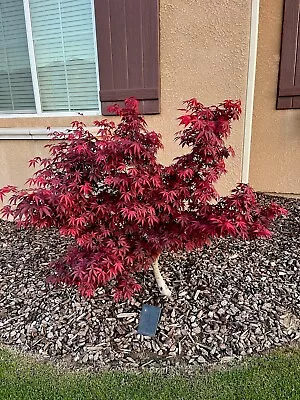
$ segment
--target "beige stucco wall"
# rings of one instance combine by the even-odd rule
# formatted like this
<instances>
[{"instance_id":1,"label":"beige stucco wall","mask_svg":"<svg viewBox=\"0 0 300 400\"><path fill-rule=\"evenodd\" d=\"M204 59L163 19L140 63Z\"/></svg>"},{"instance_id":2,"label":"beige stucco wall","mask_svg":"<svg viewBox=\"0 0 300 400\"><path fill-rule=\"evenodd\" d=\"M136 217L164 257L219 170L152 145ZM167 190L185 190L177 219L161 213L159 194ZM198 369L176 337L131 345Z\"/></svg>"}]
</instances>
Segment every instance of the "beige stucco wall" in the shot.
<instances>
[{"instance_id":1,"label":"beige stucco wall","mask_svg":"<svg viewBox=\"0 0 300 400\"><path fill-rule=\"evenodd\" d=\"M161 86L162 90L161 105L161 115L146 117L150 128L160 131L163 135L165 150L158 156L163 163L170 163L174 156L181 154L181 150L173 141L173 135L178 129L176 118L179 114L177 110L185 99L196 97L203 103L208 105L217 103L227 98L241 98L244 106L247 80L249 35L250 27L250 1L240 0L161 0ZM29 141L8 140L0 142L0 186L7 183L20 185L30 173L26 168L27 160L41 152L43 141ZM243 119L239 122L235 122L231 142L236 152L236 157L228 163L228 174L221 184L222 193L226 191L233 186L241 179L241 159L243 140ZM25 127L68 126L72 118L32 118L0 119L0 127ZM86 118L87 125L91 123L96 117Z\"/></svg>"},{"instance_id":2,"label":"beige stucco wall","mask_svg":"<svg viewBox=\"0 0 300 400\"><path fill-rule=\"evenodd\" d=\"M280 54L283 0L261 0L257 65L252 140L250 170L250 182L256 190L269 192L290 193L300 193L300 110L276 110L276 101L278 73Z\"/></svg>"}]
</instances>

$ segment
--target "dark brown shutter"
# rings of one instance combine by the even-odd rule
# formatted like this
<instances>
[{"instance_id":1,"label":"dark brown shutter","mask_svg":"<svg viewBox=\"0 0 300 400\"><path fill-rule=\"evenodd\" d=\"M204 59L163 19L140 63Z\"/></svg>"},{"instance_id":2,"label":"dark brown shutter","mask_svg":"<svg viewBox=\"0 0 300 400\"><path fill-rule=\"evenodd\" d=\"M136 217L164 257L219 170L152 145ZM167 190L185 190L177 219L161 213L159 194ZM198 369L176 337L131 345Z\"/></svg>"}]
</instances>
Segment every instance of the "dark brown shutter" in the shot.
<instances>
[{"instance_id":1,"label":"dark brown shutter","mask_svg":"<svg viewBox=\"0 0 300 400\"><path fill-rule=\"evenodd\" d=\"M293 109L300 108L300 0L285 0L283 20L282 37L281 58L280 62L279 83L278 90L277 109Z\"/></svg>"},{"instance_id":2,"label":"dark brown shutter","mask_svg":"<svg viewBox=\"0 0 300 400\"><path fill-rule=\"evenodd\" d=\"M100 81L100 95L102 114L108 116L107 106L116 103L121 103L126 98L133 96L140 100L140 111L145 114L157 114L160 110L159 38L159 0L95 0L95 12Z\"/></svg>"}]
</instances>

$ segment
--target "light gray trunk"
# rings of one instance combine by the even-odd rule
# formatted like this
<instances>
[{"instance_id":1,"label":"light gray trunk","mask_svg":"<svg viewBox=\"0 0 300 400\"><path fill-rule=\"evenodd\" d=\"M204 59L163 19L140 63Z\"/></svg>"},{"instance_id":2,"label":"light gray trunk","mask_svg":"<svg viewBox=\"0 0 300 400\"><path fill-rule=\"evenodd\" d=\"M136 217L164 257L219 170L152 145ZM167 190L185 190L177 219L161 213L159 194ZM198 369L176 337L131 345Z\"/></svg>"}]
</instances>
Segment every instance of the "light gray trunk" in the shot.
<instances>
[{"instance_id":1,"label":"light gray trunk","mask_svg":"<svg viewBox=\"0 0 300 400\"><path fill-rule=\"evenodd\" d=\"M167 297L170 298L171 296L171 292L169 288L167 286L160 272L158 264L159 258L159 256L158 256L153 263L153 269L154 275L160 291L162 295Z\"/></svg>"}]
</instances>

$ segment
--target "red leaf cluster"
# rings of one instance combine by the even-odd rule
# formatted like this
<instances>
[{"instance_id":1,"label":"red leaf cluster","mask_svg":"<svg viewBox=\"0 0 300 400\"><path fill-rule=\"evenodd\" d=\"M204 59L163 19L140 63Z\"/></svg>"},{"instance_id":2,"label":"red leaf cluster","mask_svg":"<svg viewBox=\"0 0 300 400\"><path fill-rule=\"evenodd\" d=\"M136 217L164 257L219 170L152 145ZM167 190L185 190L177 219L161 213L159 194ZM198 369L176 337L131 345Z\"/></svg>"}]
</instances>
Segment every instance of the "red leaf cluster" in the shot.
<instances>
[{"instance_id":1,"label":"red leaf cluster","mask_svg":"<svg viewBox=\"0 0 300 400\"><path fill-rule=\"evenodd\" d=\"M129 298L142 287L135 280L136 272L146 270L162 251L193 250L211 242L213 238L230 236L248 239L270 235L268 228L272 219L286 212L274 203L265 207L258 204L255 194L247 185L239 184L228 197L220 198L214 186L219 177L226 172L224 160L234 153L232 148L225 145L225 139L230 135L231 121L238 119L241 112L240 102L228 100L217 106L205 107L194 98L185 102L184 114L178 119L185 128L176 135L180 145L190 147L190 153L175 159L173 165L165 166L158 163L156 157L158 149L162 147L161 136L156 132L148 131L143 117L139 114L137 101L131 97L125 103L125 109L115 105L112 110L120 115L122 121L117 125L106 120L94 121L99 130L96 136L90 133L82 122L74 121L68 133L55 132L53 138L59 140L49 146L50 158L43 159L36 157L28 164L40 167L28 181L30 188L26 190L19 190L11 185L0 189L0 198L10 192L9 204L2 208L2 216L13 218L20 226L41 228L56 227L61 235L74 237L76 244L70 247L66 255L53 264L55 272L51 278L51 282L63 282L69 285L76 285L82 295L91 296L98 287L112 282L116 300Z\"/></svg>"}]
</instances>

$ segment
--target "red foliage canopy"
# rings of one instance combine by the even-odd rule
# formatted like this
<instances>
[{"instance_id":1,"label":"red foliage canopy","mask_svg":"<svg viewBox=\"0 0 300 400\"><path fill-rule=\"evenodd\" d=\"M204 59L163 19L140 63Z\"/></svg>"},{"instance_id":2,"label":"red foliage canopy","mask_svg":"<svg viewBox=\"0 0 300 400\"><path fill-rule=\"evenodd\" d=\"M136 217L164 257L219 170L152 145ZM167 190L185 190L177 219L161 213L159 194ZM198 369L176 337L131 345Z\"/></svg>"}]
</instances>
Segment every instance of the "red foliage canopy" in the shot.
<instances>
[{"instance_id":1,"label":"red foliage canopy","mask_svg":"<svg viewBox=\"0 0 300 400\"><path fill-rule=\"evenodd\" d=\"M286 211L273 203L265 207L259 205L252 189L244 184L239 184L228 197L220 198L213 184L226 172L224 159L234 154L232 148L225 145L225 139L230 135L231 121L239 118L241 111L240 102L228 100L217 106L205 107L195 99L186 101L180 121L184 128L176 137L182 147L187 145L191 150L188 154L177 158L171 166L164 166L158 163L156 157L158 149L162 147L160 134L147 130L144 118L139 114L137 101L132 98L126 100L124 109L114 105L113 110L121 116L121 122L117 125L106 120L94 122L99 129L96 136L90 133L82 122L74 121L68 134L56 132L53 137L60 140L49 146L51 157L44 159L37 157L30 161L29 165L42 167L28 181L30 188L22 191L10 185L0 189L0 198L11 192L10 203L2 208L2 216L11 217L21 226L33 226L39 228L57 227L61 235L74 237L76 244L70 247L66 255L54 263L55 272L52 277L52 281L78 286L80 294L91 296L97 288L110 282L114 283L114 295L116 299L129 298L141 288L134 276L137 271L145 270L162 251L193 250L211 242L213 238L230 236L248 239L270 235L268 228L272 219Z\"/></svg>"}]
</instances>

